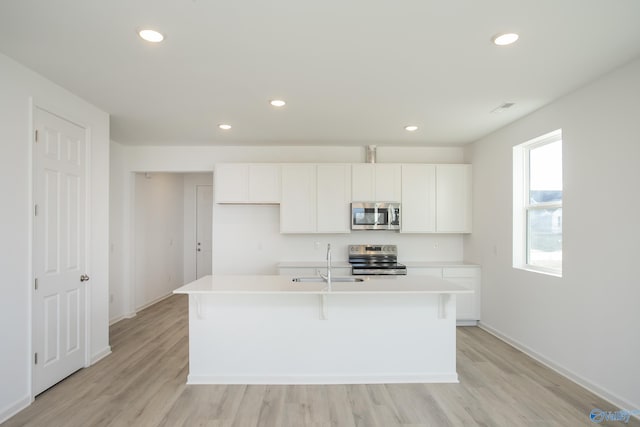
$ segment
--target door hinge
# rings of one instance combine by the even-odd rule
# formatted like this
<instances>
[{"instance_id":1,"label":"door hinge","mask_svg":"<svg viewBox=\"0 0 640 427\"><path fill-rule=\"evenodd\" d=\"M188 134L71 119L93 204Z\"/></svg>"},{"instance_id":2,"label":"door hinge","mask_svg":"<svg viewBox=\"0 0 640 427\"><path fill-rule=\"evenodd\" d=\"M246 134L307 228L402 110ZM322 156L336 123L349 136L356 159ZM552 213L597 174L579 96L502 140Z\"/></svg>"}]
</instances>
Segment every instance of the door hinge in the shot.
<instances>
[{"instance_id":1,"label":"door hinge","mask_svg":"<svg viewBox=\"0 0 640 427\"><path fill-rule=\"evenodd\" d=\"M38 214L38 206L36 203L34 206L34 216L37 216Z\"/></svg>"},{"instance_id":2,"label":"door hinge","mask_svg":"<svg viewBox=\"0 0 640 427\"><path fill-rule=\"evenodd\" d=\"M36 364L37 366L38 362L38 354L37 351L34 355L34 364Z\"/></svg>"},{"instance_id":3,"label":"door hinge","mask_svg":"<svg viewBox=\"0 0 640 427\"><path fill-rule=\"evenodd\" d=\"M38 290L38 278L35 278L34 281L34 286L35 290Z\"/></svg>"},{"instance_id":4,"label":"door hinge","mask_svg":"<svg viewBox=\"0 0 640 427\"><path fill-rule=\"evenodd\" d=\"M35 136L34 136L36 144L38 141L38 135L39 137L38 133L38 130L35 130Z\"/></svg>"}]
</instances>

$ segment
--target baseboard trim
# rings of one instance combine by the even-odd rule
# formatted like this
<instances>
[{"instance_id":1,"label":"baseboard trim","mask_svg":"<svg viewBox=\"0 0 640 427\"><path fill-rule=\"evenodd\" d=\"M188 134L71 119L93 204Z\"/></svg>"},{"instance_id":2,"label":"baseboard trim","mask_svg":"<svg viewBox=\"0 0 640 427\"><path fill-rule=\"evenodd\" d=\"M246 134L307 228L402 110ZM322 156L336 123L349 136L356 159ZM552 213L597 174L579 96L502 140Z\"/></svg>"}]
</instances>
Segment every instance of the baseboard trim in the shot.
<instances>
[{"instance_id":1,"label":"baseboard trim","mask_svg":"<svg viewBox=\"0 0 640 427\"><path fill-rule=\"evenodd\" d=\"M539 353L484 322L479 322L478 327L504 342L521 351L530 357L552 370L570 380L620 409L635 410L640 407L640 403L634 404L598 385L579 375ZM640 419L640 414L634 414L633 417ZM598 409L609 410L606 408L600 408Z\"/></svg>"},{"instance_id":2,"label":"baseboard trim","mask_svg":"<svg viewBox=\"0 0 640 427\"><path fill-rule=\"evenodd\" d=\"M165 299L173 295L173 292L170 292L167 294L159 297L141 306L136 308L136 313L141 311Z\"/></svg>"},{"instance_id":3,"label":"baseboard trim","mask_svg":"<svg viewBox=\"0 0 640 427\"><path fill-rule=\"evenodd\" d=\"M478 321L476 320L457 320L456 322L456 326L476 326L478 325Z\"/></svg>"},{"instance_id":4,"label":"baseboard trim","mask_svg":"<svg viewBox=\"0 0 640 427\"><path fill-rule=\"evenodd\" d=\"M33 400L32 400L31 396L27 396L6 407L0 410L0 424L3 423L21 411L26 408L31 404Z\"/></svg>"},{"instance_id":5,"label":"baseboard trim","mask_svg":"<svg viewBox=\"0 0 640 427\"><path fill-rule=\"evenodd\" d=\"M109 320L109 326L111 326L120 321L126 318L126 316L125 315L121 315Z\"/></svg>"},{"instance_id":6,"label":"baseboard trim","mask_svg":"<svg viewBox=\"0 0 640 427\"><path fill-rule=\"evenodd\" d=\"M91 365L92 365L98 362L106 357L111 354L111 348L112 347L108 346L103 349L91 357Z\"/></svg>"},{"instance_id":7,"label":"baseboard trim","mask_svg":"<svg viewBox=\"0 0 640 427\"><path fill-rule=\"evenodd\" d=\"M283 376L261 375L233 375L229 376L223 375L188 375L187 384L193 385L214 384L228 384L293 385L324 385L347 384L381 384L404 383L459 383L457 372L446 374L418 374L380 375L376 374L370 375L333 375L323 376L309 375Z\"/></svg>"}]
</instances>

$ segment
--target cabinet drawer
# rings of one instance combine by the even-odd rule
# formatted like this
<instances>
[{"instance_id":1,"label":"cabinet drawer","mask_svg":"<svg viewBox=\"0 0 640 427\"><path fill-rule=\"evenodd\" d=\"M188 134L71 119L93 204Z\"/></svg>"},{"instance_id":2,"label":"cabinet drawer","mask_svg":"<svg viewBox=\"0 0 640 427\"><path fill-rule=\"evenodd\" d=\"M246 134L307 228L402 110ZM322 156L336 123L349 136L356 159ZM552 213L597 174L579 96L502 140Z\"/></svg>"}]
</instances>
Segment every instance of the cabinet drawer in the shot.
<instances>
[{"instance_id":1,"label":"cabinet drawer","mask_svg":"<svg viewBox=\"0 0 640 427\"><path fill-rule=\"evenodd\" d=\"M479 268L475 267L469 267L465 268L443 268L443 278L451 278L458 277L463 278L467 277L470 278L474 278L479 276Z\"/></svg>"}]
</instances>

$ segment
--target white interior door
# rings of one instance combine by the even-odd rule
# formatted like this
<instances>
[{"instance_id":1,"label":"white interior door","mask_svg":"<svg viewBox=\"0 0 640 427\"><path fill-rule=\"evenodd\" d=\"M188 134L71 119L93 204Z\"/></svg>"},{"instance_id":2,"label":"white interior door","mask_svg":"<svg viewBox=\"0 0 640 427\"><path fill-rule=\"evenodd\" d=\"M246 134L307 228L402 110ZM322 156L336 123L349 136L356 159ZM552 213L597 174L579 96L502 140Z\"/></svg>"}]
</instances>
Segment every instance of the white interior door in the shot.
<instances>
[{"instance_id":1,"label":"white interior door","mask_svg":"<svg viewBox=\"0 0 640 427\"><path fill-rule=\"evenodd\" d=\"M196 192L196 278L198 279L204 276L212 274L212 215L213 193L213 186L209 185L196 185Z\"/></svg>"},{"instance_id":2,"label":"white interior door","mask_svg":"<svg viewBox=\"0 0 640 427\"><path fill-rule=\"evenodd\" d=\"M40 109L35 109L34 122L37 137L34 146L34 235L33 258L34 275L33 298L33 345L34 349L33 372L33 395L38 394L84 366L86 357L85 315L85 283L88 278L85 273L85 168L86 132L83 128Z\"/></svg>"}]
</instances>

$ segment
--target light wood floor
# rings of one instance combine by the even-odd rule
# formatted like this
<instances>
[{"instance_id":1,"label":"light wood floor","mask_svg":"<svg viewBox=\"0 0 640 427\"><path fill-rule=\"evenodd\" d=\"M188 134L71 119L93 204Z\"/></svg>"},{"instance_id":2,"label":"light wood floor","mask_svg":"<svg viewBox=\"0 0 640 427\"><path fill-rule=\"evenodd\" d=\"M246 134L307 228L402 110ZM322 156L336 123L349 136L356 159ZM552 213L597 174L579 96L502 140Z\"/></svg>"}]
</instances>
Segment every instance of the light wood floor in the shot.
<instances>
[{"instance_id":1,"label":"light wood floor","mask_svg":"<svg viewBox=\"0 0 640 427\"><path fill-rule=\"evenodd\" d=\"M597 424L588 420L591 409L616 410L611 405L478 328L473 327L457 328L459 384L413 384L304 386L224 385L215 386L185 385L188 370L187 301L186 296L173 296L139 313L137 317L119 322L110 328L113 354L91 367L80 371L37 397L32 405L6 422L2 426L269 426L376 426L381 427L404 426L563 426L624 426L621 421L613 421ZM633 420L627 425L640 427L640 422Z\"/></svg>"}]
</instances>

